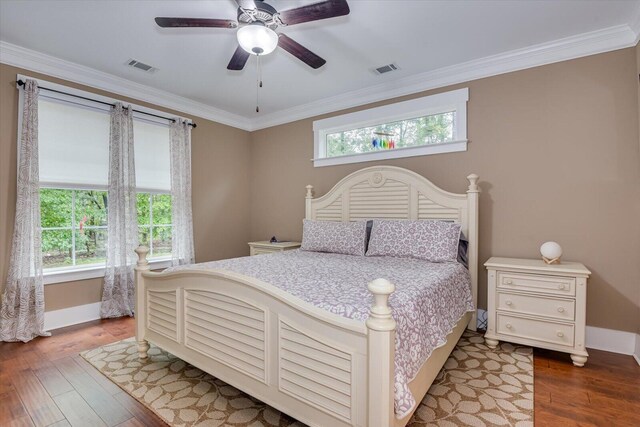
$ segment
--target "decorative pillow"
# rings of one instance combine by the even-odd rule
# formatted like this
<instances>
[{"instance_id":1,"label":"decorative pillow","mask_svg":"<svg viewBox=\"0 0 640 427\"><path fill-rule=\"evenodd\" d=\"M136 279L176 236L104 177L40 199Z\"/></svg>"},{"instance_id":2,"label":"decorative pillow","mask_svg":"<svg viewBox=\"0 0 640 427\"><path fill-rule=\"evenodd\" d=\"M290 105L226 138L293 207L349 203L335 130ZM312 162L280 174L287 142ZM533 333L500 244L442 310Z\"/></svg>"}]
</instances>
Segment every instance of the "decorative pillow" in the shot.
<instances>
[{"instance_id":1,"label":"decorative pillow","mask_svg":"<svg viewBox=\"0 0 640 427\"><path fill-rule=\"evenodd\" d=\"M366 221L346 222L323 221L305 220L303 222L303 237L301 249L307 251L326 252L361 256L365 255L366 235Z\"/></svg>"},{"instance_id":2,"label":"decorative pillow","mask_svg":"<svg viewBox=\"0 0 640 427\"><path fill-rule=\"evenodd\" d=\"M461 229L461 225L457 223L431 220L373 220L373 227L366 256L373 256L411 257L434 262L440 262L457 261L458 247Z\"/></svg>"}]
</instances>

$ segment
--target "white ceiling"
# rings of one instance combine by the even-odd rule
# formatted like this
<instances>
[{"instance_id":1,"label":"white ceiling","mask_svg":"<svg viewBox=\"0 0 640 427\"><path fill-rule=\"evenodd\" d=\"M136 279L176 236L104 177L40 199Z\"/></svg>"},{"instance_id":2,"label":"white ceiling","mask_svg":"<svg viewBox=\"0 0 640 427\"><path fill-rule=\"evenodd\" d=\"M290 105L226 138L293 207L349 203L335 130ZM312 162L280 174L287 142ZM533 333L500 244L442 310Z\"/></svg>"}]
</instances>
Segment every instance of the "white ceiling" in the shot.
<instances>
[{"instance_id":1,"label":"white ceiling","mask_svg":"<svg viewBox=\"0 0 640 427\"><path fill-rule=\"evenodd\" d=\"M352 12L347 16L278 29L327 60L327 64L315 71L280 49L263 59L264 87L261 92L261 116L272 116L281 110L293 111L299 107L375 86L377 90L396 81L462 63L568 37L624 25L636 29L640 6L637 0L593 0L451 1L348 0ZM160 29L152 19L157 16L235 18L235 2L231 0L199 1L124 1L0 0L0 40L75 63L217 108L250 120L260 120L255 112L256 94L256 73L254 56L242 72L227 71L226 66L236 47L235 29ZM158 68L157 73L147 74L128 67L124 64L131 57ZM270 4L280 10L311 3L316 0L271 0ZM397 63L401 70L385 75L375 75L370 69L391 62Z\"/></svg>"}]
</instances>

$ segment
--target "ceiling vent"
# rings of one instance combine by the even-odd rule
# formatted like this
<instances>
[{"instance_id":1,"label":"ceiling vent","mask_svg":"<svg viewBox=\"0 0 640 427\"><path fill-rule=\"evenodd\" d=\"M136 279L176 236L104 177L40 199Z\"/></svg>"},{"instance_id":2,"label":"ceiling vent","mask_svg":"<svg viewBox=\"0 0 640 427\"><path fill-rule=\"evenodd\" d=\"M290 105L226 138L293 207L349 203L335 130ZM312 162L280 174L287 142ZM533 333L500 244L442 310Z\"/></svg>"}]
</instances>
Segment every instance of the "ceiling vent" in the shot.
<instances>
[{"instance_id":1,"label":"ceiling vent","mask_svg":"<svg viewBox=\"0 0 640 427\"><path fill-rule=\"evenodd\" d=\"M136 60L134 59L130 59L127 63L128 66L141 70L148 73L152 73L156 71L158 69L157 68Z\"/></svg>"},{"instance_id":2,"label":"ceiling vent","mask_svg":"<svg viewBox=\"0 0 640 427\"><path fill-rule=\"evenodd\" d=\"M383 74L398 70L398 66L393 63L392 63L385 65L375 68L374 71L377 74Z\"/></svg>"}]
</instances>

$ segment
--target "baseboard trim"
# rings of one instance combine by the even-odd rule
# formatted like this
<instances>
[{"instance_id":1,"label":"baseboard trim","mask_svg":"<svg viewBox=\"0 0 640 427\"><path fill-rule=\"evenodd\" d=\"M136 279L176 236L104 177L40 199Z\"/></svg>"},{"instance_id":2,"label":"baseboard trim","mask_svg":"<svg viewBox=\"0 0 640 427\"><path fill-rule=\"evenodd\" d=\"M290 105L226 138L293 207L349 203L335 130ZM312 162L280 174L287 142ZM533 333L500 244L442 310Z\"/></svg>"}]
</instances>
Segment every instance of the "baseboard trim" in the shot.
<instances>
[{"instance_id":1,"label":"baseboard trim","mask_svg":"<svg viewBox=\"0 0 640 427\"><path fill-rule=\"evenodd\" d=\"M590 326L587 326L586 331L586 344L587 348L602 350L621 354L632 355L637 347L637 334L631 332L621 331L609 329Z\"/></svg>"},{"instance_id":2,"label":"baseboard trim","mask_svg":"<svg viewBox=\"0 0 640 427\"><path fill-rule=\"evenodd\" d=\"M621 331L590 326L586 326L586 347L588 348L612 352L620 354L632 355L640 365L640 334L636 334L632 332ZM480 327L481 319L486 319L486 310L478 309L478 326Z\"/></svg>"},{"instance_id":3,"label":"baseboard trim","mask_svg":"<svg viewBox=\"0 0 640 427\"><path fill-rule=\"evenodd\" d=\"M71 307L63 309L45 312L45 330L49 331L60 328L99 319L100 317L100 312L101 302Z\"/></svg>"}]
</instances>

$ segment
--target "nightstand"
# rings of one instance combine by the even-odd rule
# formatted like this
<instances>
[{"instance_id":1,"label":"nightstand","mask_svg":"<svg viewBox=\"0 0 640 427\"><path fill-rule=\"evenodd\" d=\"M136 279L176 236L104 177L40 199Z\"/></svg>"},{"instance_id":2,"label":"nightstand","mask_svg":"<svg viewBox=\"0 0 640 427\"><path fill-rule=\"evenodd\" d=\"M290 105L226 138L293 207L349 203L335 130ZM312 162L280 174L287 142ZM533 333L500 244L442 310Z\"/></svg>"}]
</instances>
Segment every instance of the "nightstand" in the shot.
<instances>
[{"instance_id":1,"label":"nightstand","mask_svg":"<svg viewBox=\"0 0 640 427\"><path fill-rule=\"evenodd\" d=\"M488 324L484 342L491 348L495 348L500 340L570 353L574 365L581 367L586 363L588 356L585 345L587 279L591 273L583 264L575 262L565 262L549 265L540 260L504 258L492 257L484 264L488 271Z\"/></svg>"},{"instance_id":2,"label":"nightstand","mask_svg":"<svg viewBox=\"0 0 640 427\"><path fill-rule=\"evenodd\" d=\"M301 242L284 242L272 243L268 241L259 241L255 242L249 242L250 250L250 256L279 252L296 249L301 246Z\"/></svg>"}]
</instances>

